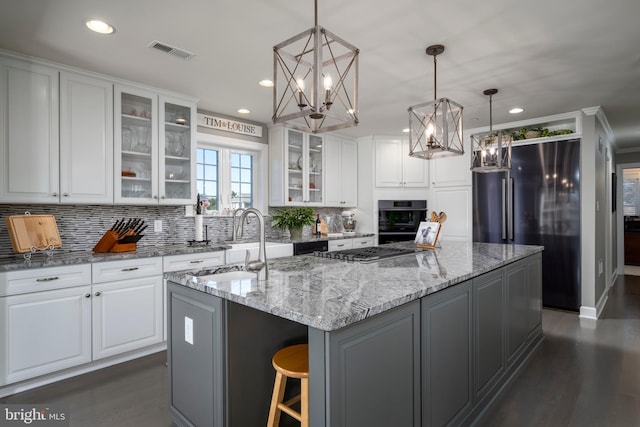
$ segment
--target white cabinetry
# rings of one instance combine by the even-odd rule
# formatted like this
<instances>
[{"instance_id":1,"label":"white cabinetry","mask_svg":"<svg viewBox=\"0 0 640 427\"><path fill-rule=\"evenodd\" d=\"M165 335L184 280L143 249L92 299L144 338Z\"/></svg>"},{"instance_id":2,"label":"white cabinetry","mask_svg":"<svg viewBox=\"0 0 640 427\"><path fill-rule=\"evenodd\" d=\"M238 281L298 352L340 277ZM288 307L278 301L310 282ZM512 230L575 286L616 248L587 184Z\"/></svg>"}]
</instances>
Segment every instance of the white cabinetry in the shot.
<instances>
[{"instance_id":1,"label":"white cabinetry","mask_svg":"<svg viewBox=\"0 0 640 427\"><path fill-rule=\"evenodd\" d=\"M57 70L51 67L17 59L0 57L2 72L0 95L0 144L3 169L0 178L0 201L14 203L113 203L113 178L112 174L113 154L113 85L108 81L83 74Z\"/></svg>"},{"instance_id":2,"label":"white cabinetry","mask_svg":"<svg viewBox=\"0 0 640 427\"><path fill-rule=\"evenodd\" d=\"M352 241L352 245L354 249L359 248L375 246L375 241L374 236L369 236L371 237L365 237L353 238Z\"/></svg>"},{"instance_id":3,"label":"white cabinetry","mask_svg":"<svg viewBox=\"0 0 640 427\"><path fill-rule=\"evenodd\" d=\"M59 199L59 92L58 70L37 64L0 56L0 163L2 167L0 174L0 201L14 203L57 203Z\"/></svg>"},{"instance_id":4,"label":"white cabinetry","mask_svg":"<svg viewBox=\"0 0 640 427\"><path fill-rule=\"evenodd\" d=\"M408 140L376 137L374 141L375 153L375 181L377 187L402 187L406 188L413 187L428 187L428 161L421 159L409 156L409 144Z\"/></svg>"},{"instance_id":5,"label":"white cabinetry","mask_svg":"<svg viewBox=\"0 0 640 427\"><path fill-rule=\"evenodd\" d=\"M60 75L60 197L61 203L113 203L113 84L105 80L89 76L63 71Z\"/></svg>"},{"instance_id":6,"label":"white cabinetry","mask_svg":"<svg viewBox=\"0 0 640 427\"><path fill-rule=\"evenodd\" d=\"M9 384L85 363L91 361L91 266L87 265L68 266L0 273L0 385Z\"/></svg>"},{"instance_id":7,"label":"white cabinetry","mask_svg":"<svg viewBox=\"0 0 640 427\"><path fill-rule=\"evenodd\" d=\"M328 252L338 251L343 250L353 249L353 240L351 239L339 239L337 240L329 240L328 243Z\"/></svg>"},{"instance_id":8,"label":"white cabinetry","mask_svg":"<svg viewBox=\"0 0 640 427\"><path fill-rule=\"evenodd\" d=\"M155 257L97 263L93 264L92 309L93 355L94 360L159 343L163 341L163 300L162 257Z\"/></svg>"},{"instance_id":9,"label":"white cabinetry","mask_svg":"<svg viewBox=\"0 0 640 427\"><path fill-rule=\"evenodd\" d=\"M181 99L165 96L147 89L129 86L115 85L115 111L114 116L115 128L114 145L115 157L114 166L116 203L151 205L161 204L172 205L183 205L193 203L195 196L195 119L196 109L194 100Z\"/></svg>"},{"instance_id":10,"label":"white cabinetry","mask_svg":"<svg viewBox=\"0 0 640 427\"><path fill-rule=\"evenodd\" d=\"M270 186L270 205L277 206L294 205L301 206L324 206L323 175L325 164L324 160L323 137L294 130L280 127L272 127L269 132Z\"/></svg>"},{"instance_id":11,"label":"white cabinetry","mask_svg":"<svg viewBox=\"0 0 640 427\"><path fill-rule=\"evenodd\" d=\"M358 153L357 142L352 140L344 139L329 135L325 135L324 144L326 156L325 179L325 206L348 207L357 207L357 195Z\"/></svg>"}]
</instances>

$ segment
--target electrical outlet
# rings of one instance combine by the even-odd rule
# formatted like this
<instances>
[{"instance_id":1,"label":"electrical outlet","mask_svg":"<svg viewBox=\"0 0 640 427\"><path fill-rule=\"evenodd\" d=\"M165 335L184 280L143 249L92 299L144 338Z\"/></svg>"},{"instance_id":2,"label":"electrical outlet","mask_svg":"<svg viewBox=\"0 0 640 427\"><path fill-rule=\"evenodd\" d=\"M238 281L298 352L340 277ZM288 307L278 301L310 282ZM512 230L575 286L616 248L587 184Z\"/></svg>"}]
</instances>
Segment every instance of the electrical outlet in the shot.
<instances>
[{"instance_id":1,"label":"electrical outlet","mask_svg":"<svg viewBox=\"0 0 640 427\"><path fill-rule=\"evenodd\" d=\"M162 231L162 220L154 220L154 232L157 233L161 233Z\"/></svg>"}]
</instances>

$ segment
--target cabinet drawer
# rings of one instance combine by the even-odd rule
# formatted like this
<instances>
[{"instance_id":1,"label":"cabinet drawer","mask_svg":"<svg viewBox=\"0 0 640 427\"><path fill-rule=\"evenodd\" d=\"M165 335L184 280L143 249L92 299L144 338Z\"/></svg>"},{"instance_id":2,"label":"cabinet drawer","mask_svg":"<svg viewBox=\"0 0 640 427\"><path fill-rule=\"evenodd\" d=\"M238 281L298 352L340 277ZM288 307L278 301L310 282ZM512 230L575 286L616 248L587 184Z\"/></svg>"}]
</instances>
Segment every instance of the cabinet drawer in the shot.
<instances>
[{"instance_id":1,"label":"cabinet drawer","mask_svg":"<svg viewBox=\"0 0 640 427\"><path fill-rule=\"evenodd\" d=\"M0 273L0 296L13 295L72 287L91 284L91 264L80 264L78 265L64 266L45 268L38 268Z\"/></svg>"},{"instance_id":2,"label":"cabinet drawer","mask_svg":"<svg viewBox=\"0 0 640 427\"><path fill-rule=\"evenodd\" d=\"M92 283L100 283L123 280L134 278L145 277L156 275L162 275L162 257L153 257L151 258L140 258L128 260L124 260L94 263L92 266Z\"/></svg>"},{"instance_id":3,"label":"cabinet drawer","mask_svg":"<svg viewBox=\"0 0 640 427\"><path fill-rule=\"evenodd\" d=\"M328 245L328 250L329 252L334 251L345 250L354 248L353 247L353 239L342 239L338 240L329 240Z\"/></svg>"},{"instance_id":4,"label":"cabinet drawer","mask_svg":"<svg viewBox=\"0 0 640 427\"><path fill-rule=\"evenodd\" d=\"M195 254L173 255L163 257L163 272L171 272L184 270L197 269L216 266L224 264L225 255L225 251L218 251L214 252L200 253Z\"/></svg>"},{"instance_id":5,"label":"cabinet drawer","mask_svg":"<svg viewBox=\"0 0 640 427\"><path fill-rule=\"evenodd\" d=\"M352 240L353 248L369 247L374 246L374 237L364 237L362 238L353 238Z\"/></svg>"}]
</instances>

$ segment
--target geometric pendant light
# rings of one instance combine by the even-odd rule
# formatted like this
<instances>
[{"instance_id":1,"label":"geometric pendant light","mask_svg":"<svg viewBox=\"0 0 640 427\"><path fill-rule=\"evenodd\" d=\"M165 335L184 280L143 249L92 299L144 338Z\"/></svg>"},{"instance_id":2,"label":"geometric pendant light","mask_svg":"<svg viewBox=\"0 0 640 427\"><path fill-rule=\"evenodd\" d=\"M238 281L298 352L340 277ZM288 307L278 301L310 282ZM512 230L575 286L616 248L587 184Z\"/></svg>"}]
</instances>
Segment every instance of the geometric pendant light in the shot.
<instances>
[{"instance_id":1,"label":"geometric pendant light","mask_svg":"<svg viewBox=\"0 0 640 427\"><path fill-rule=\"evenodd\" d=\"M437 65L436 56L444 51L444 45L433 45L426 48L426 54L433 56L434 68L434 100L414 106L408 108L410 129L410 145L409 156L427 159L433 159L464 154L462 126L462 116L463 106L447 98L437 98Z\"/></svg>"},{"instance_id":2,"label":"geometric pendant light","mask_svg":"<svg viewBox=\"0 0 640 427\"><path fill-rule=\"evenodd\" d=\"M274 46L273 123L286 123L288 127L308 132L317 133L335 130L358 125L358 65L359 49L317 24L317 0L314 0L314 27Z\"/></svg>"},{"instance_id":3,"label":"geometric pendant light","mask_svg":"<svg viewBox=\"0 0 640 427\"><path fill-rule=\"evenodd\" d=\"M501 131L493 132L492 125L492 96L498 92L498 89L487 89L482 93L489 96L490 114L490 125L488 134L471 135L471 172L482 173L508 171L511 169L511 154L512 138L511 134Z\"/></svg>"}]
</instances>

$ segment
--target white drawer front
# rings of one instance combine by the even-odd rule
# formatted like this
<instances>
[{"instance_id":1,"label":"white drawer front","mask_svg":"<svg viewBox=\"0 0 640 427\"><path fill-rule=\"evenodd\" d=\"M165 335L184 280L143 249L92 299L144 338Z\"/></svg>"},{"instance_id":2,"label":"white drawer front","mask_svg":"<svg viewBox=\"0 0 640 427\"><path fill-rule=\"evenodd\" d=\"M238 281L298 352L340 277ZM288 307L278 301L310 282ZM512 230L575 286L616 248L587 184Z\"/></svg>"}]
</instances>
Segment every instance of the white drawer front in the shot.
<instances>
[{"instance_id":1,"label":"white drawer front","mask_svg":"<svg viewBox=\"0 0 640 427\"><path fill-rule=\"evenodd\" d=\"M375 246L374 241L374 237L365 237L361 238L354 238L352 239L353 243L353 248L369 247L374 246Z\"/></svg>"},{"instance_id":2,"label":"white drawer front","mask_svg":"<svg viewBox=\"0 0 640 427\"><path fill-rule=\"evenodd\" d=\"M329 240L328 243L328 250L329 252L342 250L352 249L353 248L353 244L352 239L342 239L338 240Z\"/></svg>"},{"instance_id":3,"label":"white drawer front","mask_svg":"<svg viewBox=\"0 0 640 427\"><path fill-rule=\"evenodd\" d=\"M102 283L156 275L162 275L162 257L152 257L150 258L140 258L128 260L124 260L103 262L97 262L92 265L92 283Z\"/></svg>"},{"instance_id":4,"label":"white drawer front","mask_svg":"<svg viewBox=\"0 0 640 427\"><path fill-rule=\"evenodd\" d=\"M163 257L163 272L169 272L205 268L223 265L225 261L225 251L217 251L215 252L211 252L194 254L174 255Z\"/></svg>"},{"instance_id":5,"label":"white drawer front","mask_svg":"<svg viewBox=\"0 0 640 427\"><path fill-rule=\"evenodd\" d=\"M66 266L38 268L0 273L0 296L14 295L27 293L66 288L91 284L91 264L80 264Z\"/></svg>"}]
</instances>

